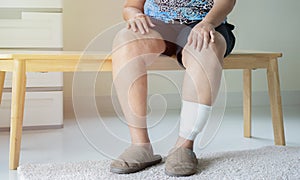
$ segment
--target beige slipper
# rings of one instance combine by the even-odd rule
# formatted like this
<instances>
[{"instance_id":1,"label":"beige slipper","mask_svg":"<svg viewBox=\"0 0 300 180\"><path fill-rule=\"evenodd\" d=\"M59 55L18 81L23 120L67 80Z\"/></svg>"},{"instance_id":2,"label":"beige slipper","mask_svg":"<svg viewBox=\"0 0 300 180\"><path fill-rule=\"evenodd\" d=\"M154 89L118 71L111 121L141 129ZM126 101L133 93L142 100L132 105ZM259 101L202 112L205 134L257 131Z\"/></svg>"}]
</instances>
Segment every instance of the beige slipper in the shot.
<instances>
[{"instance_id":1,"label":"beige slipper","mask_svg":"<svg viewBox=\"0 0 300 180\"><path fill-rule=\"evenodd\" d=\"M147 148L143 146L136 145L132 145L127 149L115 160L110 164L110 171L114 173L123 174L125 174L137 172L146 168L152 166L161 162L162 158L160 155L153 155L152 149Z\"/></svg>"},{"instance_id":2,"label":"beige slipper","mask_svg":"<svg viewBox=\"0 0 300 180\"><path fill-rule=\"evenodd\" d=\"M165 168L165 173L170 176L187 176L195 174L197 171L198 160L197 159L195 153L191 150L187 148L180 147L178 148L172 149L166 159Z\"/></svg>"}]
</instances>

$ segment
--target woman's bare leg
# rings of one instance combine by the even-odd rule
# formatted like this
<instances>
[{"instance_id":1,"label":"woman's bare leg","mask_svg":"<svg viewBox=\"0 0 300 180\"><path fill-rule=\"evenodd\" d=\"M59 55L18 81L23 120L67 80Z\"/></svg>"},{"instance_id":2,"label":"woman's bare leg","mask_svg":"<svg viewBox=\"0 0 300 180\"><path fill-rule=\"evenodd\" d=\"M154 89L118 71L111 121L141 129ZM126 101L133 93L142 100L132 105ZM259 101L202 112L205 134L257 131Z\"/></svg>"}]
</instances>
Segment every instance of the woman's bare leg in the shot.
<instances>
[{"instance_id":1,"label":"woman's bare leg","mask_svg":"<svg viewBox=\"0 0 300 180\"><path fill-rule=\"evenodd\" d=\"M212 105L218 93L219 89L222 72L223 57L225 52L226 47L226 43L224 38L220 33L216 32L216 37L214 43L210 43L207 49L203 48L200 52L196 50L190 46L185 46L182 53L183 57L183 65L185 66L186 70L183 83L182 92L182 99L186 101L193 102L210 106ZM176 146L182 146L193 150L193 141L184 138L179 136L177 141Z\"/></svg>"},{"instance_id":2,"label":"woman's bare leg","mask_svg":"<svg viewBox=\"0 0 300 180\"><path fill-rule=\"evenodd\" d=\"M150 141L148 135L146 122L147 102L147 78L146 65L152 63L158 55L164 51L165 45L159 33L152 30L146 35L142 35L139 33L135 33L127 29L123 29L118 34L115 39L114 43L112 59L114 85L116 89L119 101L130 131L131 141L134 144L148 144Z\"/></svg>"}]
</instances>

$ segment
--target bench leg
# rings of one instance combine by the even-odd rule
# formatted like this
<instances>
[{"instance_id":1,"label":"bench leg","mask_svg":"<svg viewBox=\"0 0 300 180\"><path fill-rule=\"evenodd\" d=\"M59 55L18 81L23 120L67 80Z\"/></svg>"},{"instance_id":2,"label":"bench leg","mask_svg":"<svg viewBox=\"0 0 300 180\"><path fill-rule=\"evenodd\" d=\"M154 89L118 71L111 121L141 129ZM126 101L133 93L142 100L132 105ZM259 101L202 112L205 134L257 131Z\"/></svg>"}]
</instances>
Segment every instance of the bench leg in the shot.
<instances>
[{"instance_id":1,"label":"bench leg","mask_svg":"<svg viewBox=\"0 0 300 180\"><path fill-rule=\"evenodd\" d=\"M5 76L5 72L4 71L0 71L0 105L2 101L3 92L4 84Z\"/></svg>"},{"instance_id":2,"label":"bench leg","mask_svg":"<svg viewBox=\"0 0 300 180\"><path fill-rule=\"evenodd\" d=\"M252 99L252 76L252 70L250 69L244 69L243 72L243 106L244 124L244 137L250 138L251 136L251 117Z\"/></svg>"},{"instance_id":3,"label":"bench leg","mask_svg":"<svg viewBox=\"0 0 300 180\"><path fill-rule=\"evenodd\" d=\"M277 59L271 59L267 71L268 85L270 101L272 117L274 136L275 145L285 145L284 125L283 122L282 104L281 101L280 84L279 79L278 64Z\"/></svg>"},{"instance_id":4,"label":"bench leg","mask_svg":"<svg viewBox=\"0 0 300 180\"><path fill-rule=\"evenodd\" d=\"M10 146L10 152L9 167L12 171L13 170L17 168L19 164L20 150L21 144L22 128L23 124L24 104L25 99L26 83L26 72L25 61L17 60L15 60L14 63L13 77L12 84L12 100L11 113Z\"/></svg>"}]
</instances>

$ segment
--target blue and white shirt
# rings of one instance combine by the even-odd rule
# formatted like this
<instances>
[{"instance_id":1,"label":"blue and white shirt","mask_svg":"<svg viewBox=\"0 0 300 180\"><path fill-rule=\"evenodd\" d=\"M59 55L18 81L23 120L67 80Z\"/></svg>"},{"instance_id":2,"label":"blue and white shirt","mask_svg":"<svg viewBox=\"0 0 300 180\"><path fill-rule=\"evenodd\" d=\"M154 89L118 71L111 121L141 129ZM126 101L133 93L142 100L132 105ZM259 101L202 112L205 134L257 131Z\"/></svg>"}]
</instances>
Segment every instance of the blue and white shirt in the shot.
<instances>
[{"instance_id":1,"label":"blue and white shirt","mask_svg":"<svg viewBox=\"0 0 300 180\"><path fill-rule=\"evenodd\" d=\"M146 1L144 5L144 13L149 16L159 20L161 20L165 22L169 22L176 19L179 20L185 21L186 20L202 20L207 14L213 6L214 0L146 0Z\"/></svg>"}]
</instances>

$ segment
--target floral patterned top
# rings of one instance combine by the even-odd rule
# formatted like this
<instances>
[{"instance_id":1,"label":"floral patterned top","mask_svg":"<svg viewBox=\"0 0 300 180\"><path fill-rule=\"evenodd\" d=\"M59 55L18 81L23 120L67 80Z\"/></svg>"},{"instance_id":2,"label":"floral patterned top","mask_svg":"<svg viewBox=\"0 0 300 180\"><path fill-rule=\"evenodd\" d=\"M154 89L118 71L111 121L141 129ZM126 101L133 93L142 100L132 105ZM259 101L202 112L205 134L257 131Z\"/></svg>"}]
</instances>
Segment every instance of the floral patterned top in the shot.
<instances>
[{"instance_id":1,"label":"floral patterned top","mask_svg":"<svg viewBox=\"0 0 300 180\"><path fill-rule=\"evenodd\" d=\"M173 20L179 20L183 21L190 20L202 20L210 10L213 6L214 1L212 0L146 0L144 7L144 13L149 16L159 20L161 20L165 22L170 22Z\"/></svg>"}]
</instances>

